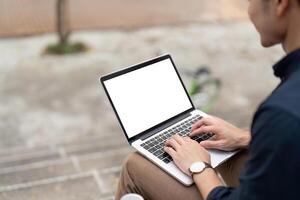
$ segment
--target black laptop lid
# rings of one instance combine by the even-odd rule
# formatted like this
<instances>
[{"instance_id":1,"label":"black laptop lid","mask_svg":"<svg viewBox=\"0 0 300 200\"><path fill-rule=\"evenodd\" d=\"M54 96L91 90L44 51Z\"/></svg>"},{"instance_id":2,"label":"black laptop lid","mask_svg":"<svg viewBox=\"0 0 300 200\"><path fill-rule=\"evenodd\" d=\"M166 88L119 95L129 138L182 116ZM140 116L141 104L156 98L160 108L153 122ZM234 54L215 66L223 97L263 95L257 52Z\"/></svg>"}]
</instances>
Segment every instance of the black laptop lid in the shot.
<instances>
[{"instance_id":1,"label":"black laptop lid","mask_svg":"<svg viewBox=\"0 0 300 200\"><path fill-rule=\"evenodd\" d=\"M182 114L190 111L194 109L194 107L175 66L169 54L122 70L108 75L101 78L102 84L124 132L130 143L142 134L152 130L169 120L171 120Z\"/></svg>"}]
</instances>

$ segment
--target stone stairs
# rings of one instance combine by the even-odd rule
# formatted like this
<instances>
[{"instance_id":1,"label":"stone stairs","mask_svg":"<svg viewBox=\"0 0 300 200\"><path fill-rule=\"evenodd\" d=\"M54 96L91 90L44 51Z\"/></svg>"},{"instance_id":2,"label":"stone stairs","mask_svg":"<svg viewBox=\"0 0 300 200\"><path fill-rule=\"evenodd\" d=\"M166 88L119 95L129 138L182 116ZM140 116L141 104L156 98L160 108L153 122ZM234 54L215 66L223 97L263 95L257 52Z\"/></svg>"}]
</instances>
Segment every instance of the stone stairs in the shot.
<instances>
[{"instance_id":1,"label":"stone stairs","mask_svg":"<svg viewBox=\"0 0 300 200\"><path fill-rule=\"evenodd\" d=\"M62 142L54 145L34 147L22 147L0 150L0 200L57 200L104 200L113 199L117 183L121 168L121 164L124 159L132 150L126 142L121 138L119 133L108 136L101 136L82 139L75 141Z\"/></svg>"}]
</instances>

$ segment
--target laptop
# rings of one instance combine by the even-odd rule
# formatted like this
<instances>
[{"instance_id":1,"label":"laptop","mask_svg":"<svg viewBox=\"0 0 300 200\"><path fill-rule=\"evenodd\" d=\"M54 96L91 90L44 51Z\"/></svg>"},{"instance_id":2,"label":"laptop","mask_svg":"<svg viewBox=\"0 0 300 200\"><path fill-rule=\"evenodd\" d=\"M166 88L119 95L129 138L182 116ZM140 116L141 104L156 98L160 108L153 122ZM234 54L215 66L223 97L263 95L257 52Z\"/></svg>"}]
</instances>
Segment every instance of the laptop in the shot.
<instances>
[{"instance_id":1,"label":"laptop","mask_svg":"<svg viewBox=\"0 0 300 200\"><path fill-rule=\"evenodd\" d=\"M141 154L184 185L188 186L193 184L192 178L183 173L174 163L171 158L163 149L166 140L175 134L182 136L186 136L190 133L192 125L207 114L195 108L172 59L170 55L163 55L158 57L101 77L100 81L110 102L126 138L129 144ZM234 152L226 152L215 150L209 150L211 157L212 166L216 167L236 153ZM207 133L191 138L199 142L215 137L213 133Z\"/></svg>"}]
</instances>

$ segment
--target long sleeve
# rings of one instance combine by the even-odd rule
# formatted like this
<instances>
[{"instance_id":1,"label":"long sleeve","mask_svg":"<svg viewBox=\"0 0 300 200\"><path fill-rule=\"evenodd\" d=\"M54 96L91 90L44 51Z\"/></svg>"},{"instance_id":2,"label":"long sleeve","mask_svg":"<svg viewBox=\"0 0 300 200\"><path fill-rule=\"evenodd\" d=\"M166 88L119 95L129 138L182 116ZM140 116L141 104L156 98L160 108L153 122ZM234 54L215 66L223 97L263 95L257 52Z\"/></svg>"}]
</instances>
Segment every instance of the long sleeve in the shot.
<instances>
[{"instance_id":1,"label":"long sleeve","mask_svg":"<svg viewBox=\"0 0 300 200\"><path fill-rule=\"evenodd\" d=\"M300 190L299 186L300 174L298 170L300 170L300 123L299 119L289 112L276 106L268 106L258 111L255 116L252 128L252 140L249 149L249 158L244 171L240 177L240 184L238 188L219 187L215 188L209 195L207 199L210 200L269 200L267 199L278 200L287 199L289 200L300 199Z\"/></svg>"}]
</instances>

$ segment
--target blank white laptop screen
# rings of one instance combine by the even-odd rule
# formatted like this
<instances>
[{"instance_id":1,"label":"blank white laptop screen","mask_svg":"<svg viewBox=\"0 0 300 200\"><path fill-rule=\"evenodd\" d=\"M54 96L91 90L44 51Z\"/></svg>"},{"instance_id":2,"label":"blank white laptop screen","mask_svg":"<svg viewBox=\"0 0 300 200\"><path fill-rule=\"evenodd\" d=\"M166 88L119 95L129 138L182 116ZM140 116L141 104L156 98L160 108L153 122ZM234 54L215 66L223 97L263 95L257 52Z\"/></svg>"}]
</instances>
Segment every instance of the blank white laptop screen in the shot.
<instances>
[{"instance_id":1,"label":"blank white laptop screen","mask_svg":"<svg viewBox=\"0 0 300 200\"><path fill-rule=\"evenodd\" d=\"M105 86L126 132L129 139L140 133L191 108L193 107L183 87L170 59L167 59L153 64L116 77L108 80L104 81Z\"/></svg>"}]
</instances>

